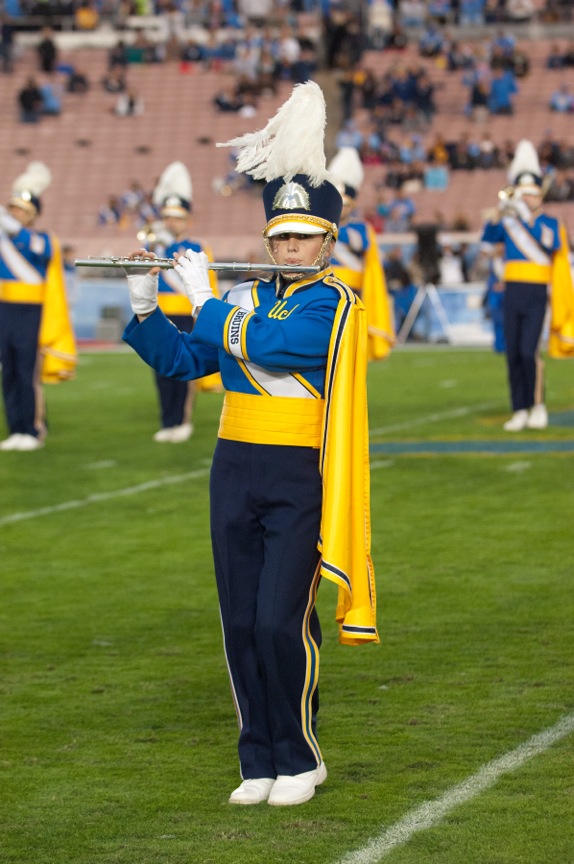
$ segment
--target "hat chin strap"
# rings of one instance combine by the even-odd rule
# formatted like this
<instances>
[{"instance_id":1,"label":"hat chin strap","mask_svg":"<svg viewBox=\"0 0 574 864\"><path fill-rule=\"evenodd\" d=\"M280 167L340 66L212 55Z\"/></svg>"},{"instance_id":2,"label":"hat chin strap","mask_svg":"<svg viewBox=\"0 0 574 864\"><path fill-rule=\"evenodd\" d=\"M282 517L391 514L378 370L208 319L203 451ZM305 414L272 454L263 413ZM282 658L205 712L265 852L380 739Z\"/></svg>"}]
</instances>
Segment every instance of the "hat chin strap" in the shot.
<instances>
[{"instance_id":1,"label":"hat chin strap","mask_svg":"<svg viewBox=\"0 0 574 864\"><path fill-rule=\"evenodd\" d=\"M324 239L318 253L311 266L318 266L327 264L325 250L334 238L333 233L329 231L325 234ZM264 236L264 243L268 254L272 262L278 266L282 266L276 261L271 249L270 239L266 236ZM295 282L297 279L297 273L289 273L281 275L285 278Z\"/></svg>"}]
</instances>

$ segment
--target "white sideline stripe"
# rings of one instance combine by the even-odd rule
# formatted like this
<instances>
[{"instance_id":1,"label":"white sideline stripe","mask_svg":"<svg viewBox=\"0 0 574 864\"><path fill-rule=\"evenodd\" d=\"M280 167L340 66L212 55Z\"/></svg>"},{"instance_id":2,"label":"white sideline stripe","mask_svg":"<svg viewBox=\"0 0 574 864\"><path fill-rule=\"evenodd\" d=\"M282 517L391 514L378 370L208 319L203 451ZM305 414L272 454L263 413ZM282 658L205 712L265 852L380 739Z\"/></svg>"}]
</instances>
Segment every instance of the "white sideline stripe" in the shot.
<instances>
[{"instance_id":1,"label":"white sideline stripe","mask_svg":"<svg viewBox=\"0 0 574 864\"><path fill-rule=\"evenodd\" d=\"M497 400L467 407L462 407L439 413L431 414L400 423L395 424L370 430L370 437L376 436L396 431L407 430L414 427L449 419L460 417L480 411L492 408L500 404Z\"/></svg>"},{"instance_id":2,"label":"white sideline stripe","mask_svg":"<svg viewBox=\"0 0 574 864\"><path fill-rule=\"evenodd\" d=\"M203 468L181 475L177 475L150 481L134 486L102 493L92 494L83 499L73 500L35 510L16 513L0 518L0 527L9 524L79 508L125 496L133 495L170 485L176 484L202 477L209 473L209 468Z\"/></svg>"},{"instance_id":3,"label":"white sideline stripe","mask_svg":"<svg viewBox=\"0 0 574 864\"><path fill-rule=\"evenodd\" d=\"M337 864L375 864L396 848L407 843L415 833L434 827L441 819L457 806L472 799L491 786L504 774L515 770L532 758L546 751L554 744L574 731L574 713L564 717L554 726L535 735L514 750L501 757L490 762L469 778L453 787L437 800L426 802L409 813L398 822L367 843L362 849L349 853L337 862Z\"/></svg>"}]
</instances>

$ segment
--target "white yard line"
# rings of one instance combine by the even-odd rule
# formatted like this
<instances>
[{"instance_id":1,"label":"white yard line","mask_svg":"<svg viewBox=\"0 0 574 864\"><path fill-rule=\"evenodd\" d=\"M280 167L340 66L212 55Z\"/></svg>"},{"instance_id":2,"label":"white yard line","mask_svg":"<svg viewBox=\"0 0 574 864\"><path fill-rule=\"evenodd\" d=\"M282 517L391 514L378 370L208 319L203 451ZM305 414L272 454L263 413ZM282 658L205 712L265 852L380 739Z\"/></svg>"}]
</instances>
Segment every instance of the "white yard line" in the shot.
<instances>
[{"instance_id":1,"label":"white yard line","mask_svg":"<svg viewBox=\"0 0 574 864\"><path fill-rule=\"evenodd\" d=\"M543 753L556 743L574 732L574 713L564 717L555 725L532 737L512 751L488 763L467 779L451 788L440 799L426 802L408 813L399 821L368 842L363 848L345 855L337 864L378 864L385 856L396 848L407 843L414 834L434 827L449 813L460 805L474 798L493 785L503 775L517 769L534 757Z\"/></svg>"},{"instance_id":2,"label":"white yard line","mask_svg":"<svg viewBox=\"0 0 574 864\"><path fill-rule=\"evenodd\" d=\"M408 421L374 429L370 429L370 437L377 436L398 431L404 431L416 427L445 420L452 419L465 416L495 407L501 404L499 401L491 401L467 407L456 408L451 410L419 417Z\"/></svg>"},{"instance_id":3,"label":"white yard line","mask_svg":"<svg viewBox=\"0 0 574 864\"><path fill-rule=\"evenodd\" d=\"M13 514L0 518L0 527L7 525L69 510L76 509L126 496L134 495L151 490L207 476L210 469L206 467L185 474L170 476L156 480L152 480L135 486L87 496L86 498L68 501L55 505Z\"/></svg>"}]
</instances>

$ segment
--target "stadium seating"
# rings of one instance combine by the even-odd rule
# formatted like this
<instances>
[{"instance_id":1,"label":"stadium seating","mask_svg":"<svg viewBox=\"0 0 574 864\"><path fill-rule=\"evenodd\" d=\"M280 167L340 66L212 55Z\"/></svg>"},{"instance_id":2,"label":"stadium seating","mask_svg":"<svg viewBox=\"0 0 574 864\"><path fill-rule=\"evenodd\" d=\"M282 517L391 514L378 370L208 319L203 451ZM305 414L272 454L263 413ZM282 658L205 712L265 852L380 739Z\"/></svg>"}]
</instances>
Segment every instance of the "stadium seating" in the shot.
<instances>
[{"instance_id":1,"label":"stadium seating","mask_svg":"<svg viewBox=\"0 0 574 864\"><path fill-rule=\"evenodd\" d=\"M63 52L62 62L71 64L85 73L92 84L87 94L65 94L61 117L45 117L36 125L19 123L16 94L36 65L32 46L26 47L17 61L14 74L2 76L2 123L0 127L0 156L3 166L0 194L6 201L12 181L32 159L43 159L53 171L53 184L45 194L43 224L55 230L65 243L73 245L78 257L128 253L136 245L134 225L103 227L97 225L97 213L111 195L120 195L135 179L149 190L167 163L178 158L190 166L194 188L194 209L197 234L211 245L218 259L237 260L263 254L259 231L263 217L259 195L245 190L224 197L214 185L230 171L229 150L216 148L214 143L262 127L291 90L289 82L281 82L277 95L263 98L254 117L216 111L211 100L229 79L229 74L190 67L183 71L177 61L145 65L131 64L127 72L130 85L144 98L145 110L141 116L121 118L113 114L115 97L105 92L100 83L107 67L107 48L83 48ZM537 143L549 128L557 139L572 139L573 115L557 115L548 110L548 97L565 76L560 72L546 70L545 62L551 42L530 40L523 46L531 61L530 75L520 79L515 114L509 117L491 117L483 124L473 123L462 114L468 96L459 72L447 74L432 61L420 58L414 44L402 53L368 51L363 62L379 75L399 58L426 67L441 87L436 91L437 114L425 137L429 141L438 130L451 140L463 132L480 137L487 129L498 143L527 137ZM425 190L415 194L419 217L431 219L438 210L449 220L463 210L477 231L487 210L496 204L498 190L507 184L504 170L452 171L447 191ZM367 209L374 205L376 184L384 174L383 166L368 166L359 204ZM548 205L548 210L564 218L574 231L574 204ZM327 116L337 117L337 106L331 106ZM338 88L332 86L330 99L337 98ZM359 122L366 121L366 114L358 111Z\"/></svg>"}]
</instances>

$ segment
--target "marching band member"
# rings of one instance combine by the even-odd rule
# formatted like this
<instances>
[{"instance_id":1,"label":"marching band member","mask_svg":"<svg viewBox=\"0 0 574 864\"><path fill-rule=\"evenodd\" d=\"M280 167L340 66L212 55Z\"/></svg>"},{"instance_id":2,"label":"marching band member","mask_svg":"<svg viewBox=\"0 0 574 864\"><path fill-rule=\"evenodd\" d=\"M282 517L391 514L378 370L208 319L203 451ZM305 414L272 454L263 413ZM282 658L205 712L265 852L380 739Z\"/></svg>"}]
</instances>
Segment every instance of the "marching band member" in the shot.
<instances>
[{"instance_id":1,"label":"marching band member","mask_svg":"<svg viewBox=\"0 0 574 864\"><path fill-rule=\"evenodd\" d=\"M161 374L187 380L220 370L226 392L210 480L212 542L226 656L240 729L238 746L242 781L229 798L230 804L251 805L266 801L273 806L297 805L311 799L327 774L317 737L318 681L321 634L315 601L321 575L334 582L340 590L336 614L341 643L377 642L374 575L370 554L369 474L366 384L367 328L365 309L359 297L333 274L329 261L337 235L342 206L341 195L328 178L324 154L325 102L317 83L296 84L290 98L262 130L226 143L239 148L238 170L266 183L262 194L266 218L263 237L272 261L277 265L318 266L319 272L309 275L287 271L269 279L251 279L232 288L222 299L212 297L205 254L188 251L178 258L177 268L193 305L196 321L192 334L178 332L157 307L157 268L139 276L127 270L134 317L126 329L124 340Z\"/></svg>"},{"instance_id":2,"label":"marching band member","mask_svg":"<svg viewBox=\"0 0 574 864\"><path fill-rule=\"evenodd\" d=\"M509 170L510 192L500 201L498 217L486 224L482 236L482 244L503 244L504 270L504 330L508 376L513 415L503 426L506 431L514 432L526 429L544 429L548 423L548 415L544 400L543 362L540 356L540 344L550 291L552 309L551 332L551 356L569 351L562 338L565 325L574 323L574 295L568 261L568 245L564 226L555 218L541 212L543 196L541 172L537 153L531 141L521 140L518 145Z\"/></svg>"},{"instance_id":3,"label":"marching band member","mask_svg":"<svg viewBox=\"0 0 574 864\"><path fill-rule=\"evenodd\" d=\"M385 358L390 352L395 340L394 326L384 270L380 258L375 232L371 225L360 217L356 211L357 198L364 179L364 169L355 147L341 147L328 166L329 172L343 199L343 210L332 262L335 274L345 283L359 294L367 310L369 342L369 360Z\"/></svg>"},{"instance_id":4,"label":"marching band member","mask_svg":"<svg viewBox=\"0 0 574 864\"><path fill-rule=\"evenodd\" d=\"M173 162L164 170L153 192L153 202L160 212L161 224L152 226L153 250L159 256L172 257L188 249L206 253L209 260L213 260L211 250L197 240L190 238L193 187L189 172L182 162ZM154 434L153 440L159 443L180 443L189 439L193 432L192 414L197 389L209 389L209 382L183 381L163 376L156 372L155 377L159 400L161 428ZM193 328L192 309L179 276L175 269L159 271L158 306L180 331L190 332ZM217 278L214 272L210 272L210 282L213 292L217 297Z\"/></svg>"},{"instance_id":5,"label":"marching band member","mask_svg":"<svg viewBox=\"0 0 574 864\"><path fill-rule=\"evenodd\" d=\"M42 162L31 162L24 173L15 180L8 208L0 207L0 355L2 362L2 387L9 437L0 443L0 450L32 451L43 447L47 432L41 383L65 380L74 377L76 362L76 349L67 303L63 265L59 242L55 235L37 230L33 227L42 209L40 196L51 183L51 173Z\"/></svg>"}]
</instances>

